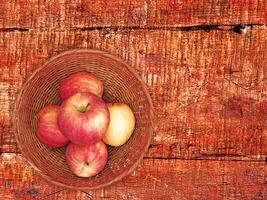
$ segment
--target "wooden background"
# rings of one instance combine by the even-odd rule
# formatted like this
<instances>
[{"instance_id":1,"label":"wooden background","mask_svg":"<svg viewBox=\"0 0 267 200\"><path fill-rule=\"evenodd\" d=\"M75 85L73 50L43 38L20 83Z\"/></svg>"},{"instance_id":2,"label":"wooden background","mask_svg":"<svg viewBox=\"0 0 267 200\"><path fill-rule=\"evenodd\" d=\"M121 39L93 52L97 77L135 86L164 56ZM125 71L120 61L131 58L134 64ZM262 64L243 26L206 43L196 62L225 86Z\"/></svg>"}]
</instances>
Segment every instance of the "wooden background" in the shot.
<instances>
[{"instance_id":1,"label":"wooden background","mask_svg":"<svg viewBox=\"0 0 267 200\"><path fill-rule=\"evenodd\" d=\"M190 0L186 1L178 0L109 0L2 0L0 6L0 199L52 199L56 200L109 199L228 199L267 199L267 65L267 2L263 0L216 0L210 1ZM33 170L22 156L14 138L11 119L16 95L25 80L36 68L50 57L63 51L75 48L95 48L105 50L122 58L133 66L146 83L152 98L155 109L155 123L153 139L148 152L143 161L136 171L115 185L96 191L72 191L52 185L44 180Z\"/></svg>"}]
</instances>

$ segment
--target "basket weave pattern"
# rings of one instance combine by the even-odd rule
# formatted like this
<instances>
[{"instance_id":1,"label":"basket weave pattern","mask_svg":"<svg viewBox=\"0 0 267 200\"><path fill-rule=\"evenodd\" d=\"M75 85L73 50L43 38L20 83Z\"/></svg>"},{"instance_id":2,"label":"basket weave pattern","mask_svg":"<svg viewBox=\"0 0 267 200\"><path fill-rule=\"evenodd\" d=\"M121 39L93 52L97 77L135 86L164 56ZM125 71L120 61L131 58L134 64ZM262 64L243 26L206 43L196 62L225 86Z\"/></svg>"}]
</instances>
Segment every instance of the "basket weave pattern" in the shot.
<instances>
[{"instance_id":1,"label":"basket weave pattern","mask_svg":"<svg viewBox=\"0 0 267 200\"><path fill-rule=\"evenodd\" d=\"M15 104L14 117L14 124L17 141L24 156L41 175L48 180L58 185L74 189L97 189L108 185L119 180L131 172L141 160L149 145L152 133L152 103L144 84L132 69L126 64L119 59L102 51L92 50L71 50L63 53L51 59L41 67L35 71L22 88ZM108 161L104 170L94 177L88 178L83 178L77 177L71 173L66 163L65 156L65 147L59 148L51 148L39 142L36 136L38 121L37 113L42 108L49 104L60 104L59 91L59 86L62 80L71 74L80 71L86 71L94 74L104 83L104 93L103 97L106 102L123 102L129 105L133 109L136 120L136 126L133 134L127 143L120 147L112 148L108 147Z\"/></svg>"}]
</instances>

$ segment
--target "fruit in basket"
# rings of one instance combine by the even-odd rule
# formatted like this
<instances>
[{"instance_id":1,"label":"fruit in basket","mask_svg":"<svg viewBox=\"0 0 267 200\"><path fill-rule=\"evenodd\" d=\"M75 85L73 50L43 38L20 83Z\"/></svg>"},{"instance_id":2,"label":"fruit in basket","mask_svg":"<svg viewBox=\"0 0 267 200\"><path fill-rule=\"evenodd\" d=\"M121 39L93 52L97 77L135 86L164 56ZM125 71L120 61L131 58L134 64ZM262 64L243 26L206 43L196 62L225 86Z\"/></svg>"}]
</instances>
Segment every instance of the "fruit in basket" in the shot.
<instances>
[{"instance_id":1,"label":"fruit in basket","mask_svg":"<svg viewBox=\"0 0 267 200\"><path fill-rule=\"evenodd\" d=\"M60 107L56 105L49 105L40 110L38 114L39 120L39 122L37 132L37 136L42 143L47 145L51 147L59 147L63 146L68 143L69 140L62 134L58 127L57 120L59 109Z\"/></svg>"},{"instance_id":2,"label":"fruit in basket","mask_svg":"<svg viewBox=\"0 0 267 200\"><path fill-rule=\"evenodd\" d=\"M108 129L105 133L103 137L103 141L107 144L111 145L112 146L120 146L127 142L134 130L135 124L135 118L133 112L130 107L126 104L122 103L114 103L112 104L108 104L107 103L110 114L110 123Z\"/></svg>"},{"instance_id":3,"label":"fruit in basket","mask_svg":"<svg viewBox=\"0 0 267 200\"><path fill-rule=\"evenodd\" d=\"M71 171L76 175L80 177L89 177L94 176L100 172L104 167L107 161L107 158L108 154L106 145L101 141L99 141L99 142L92 145L82 146L76 145L72 143L69 144L66 150L66 157L67 163Z\"/></svg>"},{"instance_id":4,"label":"fruit in basket","mask_svg":"<svg viewBox=\"0 0 267 200\"><path fill-rule=\"evenodd\" d=\"M101 140L103 135L106 131L108 127L110 118L109 117L109 112L107 107L104 101L99 97L89 92L84 93L77 93L65 100L62 104L59 113L58 118L58 122L59 128L62 132L69 140L78 145L90 145L95 143Z\"/></svg>"},{"instance_id":5,"label":"fruit in basket","mask_svg":"<svg viewBox=\"0 0 267 200\"><path fill-rule=\"evenodd\" d=\"M78 72L76 73L71 75L65 79L64 79L60 85L60 91L59 91L61 99L64 100L78 92L90 92L100 97L102 97L103 91L103 85L101 81L94 75L90 73L84 72Z\"/></svg>"}]
</instances>

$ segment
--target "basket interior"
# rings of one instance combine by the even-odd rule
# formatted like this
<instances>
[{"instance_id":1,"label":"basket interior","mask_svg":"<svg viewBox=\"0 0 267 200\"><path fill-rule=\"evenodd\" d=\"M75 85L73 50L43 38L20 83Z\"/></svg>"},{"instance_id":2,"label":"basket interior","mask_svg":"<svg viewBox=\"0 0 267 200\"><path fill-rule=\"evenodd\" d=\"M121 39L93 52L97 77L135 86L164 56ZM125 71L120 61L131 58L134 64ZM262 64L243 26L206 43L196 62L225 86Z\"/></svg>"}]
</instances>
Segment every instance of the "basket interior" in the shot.
<instances>
[{"instance_id":1,"label":"basket interior","mask_svg":"<svg viewBox=\"0 0 267 200\"><path fill-rule=\"evenodd\" d=\"M17 100L14 113L17 141L24 155L34 167L47 179L63 186L79 189L89 189L102 187L118 180L129 173L142 157L150 141L152 130L152 107L151 102L143 84L127 65L112 56L102 52L85 50L64 53L50 60L42 67L37 70L24 85ZM86 71L94 74L103 81L104 87L104 93L103 97L106 102L123 102L129 105L133 109L136 120L136 126L133 134L126 144L116 148L108 147L108 161L106 167L96 176L89 178L80 178L74 175L69 170L65 158L65 147L59 148L51 148L39 142L36 136L38 121L37 114L40 109L50 104L60 104L59 91L59 86L62 80L71 74L81 71Z\"/></svg>"}]
</instances>

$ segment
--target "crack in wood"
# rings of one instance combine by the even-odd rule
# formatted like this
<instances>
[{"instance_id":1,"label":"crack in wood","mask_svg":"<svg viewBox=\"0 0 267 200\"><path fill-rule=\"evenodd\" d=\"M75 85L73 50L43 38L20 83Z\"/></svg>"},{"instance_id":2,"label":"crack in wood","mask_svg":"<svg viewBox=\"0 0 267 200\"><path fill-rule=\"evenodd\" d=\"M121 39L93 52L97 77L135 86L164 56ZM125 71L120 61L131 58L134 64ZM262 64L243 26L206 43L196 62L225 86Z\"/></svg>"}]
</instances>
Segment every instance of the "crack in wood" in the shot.
<instances>
[{"instance_id":1,"label":"crack in wood","mask_svg":"<svg viewBox=\"0 0 267 200\"><path fill-rule=\"evenodd\" d=\"M263 159L261 160L252 159L246 160L246 156L241 156L237 154L202 154L201 157L189 158L171 157L159 157L153 156L155 157L146 156L145 155L144 160L193 160L200 160L217 161L228 161L247 162L267 162L267 156L263 155ZM2 155L7 156L5 155L10 153L8 152L2 152L1 151L0 156ZM12 152L12 154L17 155L22 155L21 152L16 153ZM245 159L240 159L243 158ZM234 159L235 158L237 159Z\"/></svg>"},{"instance_id":2,"label":"crack in wood","mask_svg":"<svg viewBox=\"0 0 267 200\"><path fill-rule=\"evenodd\" d=\"M116 31L121 30L159 30L178 31L183 31L187 32L192 31L200 31L202 30L208 32L216 30L225 31L225 30L237 32L235 33L243 33L245 29L249 28L266 27L267 25L263 24L215 24L207 25L203 24L205 25L184 26L175 26L171 27L157 26L150 27L144 26L105 26L85 27L79 27L75 28L75 31L85 31L104 30L108 30L116 32Z\"/></svg>"},{"instance_id":3,"label":"crack in wood","mask_svg":"<svg viewBox=\"0 0 267 200\"><path fill-rule=\"evenodd\" d=\"M12 28L0 28L0 32L27 32L30 30L28 28L24 28L14 27Z\"/></svg>"},{"instance_id":4,"label":"crack in wood","mask_svg":"<svg viewBox=\"0 0 267 200\"><path fill-rule=\"evenodd\" d=\"M217 161L224 162L251 162L262 163L267 162L267 156L265 160L259 160L251 159L247 160L237 159L233 159L234 156L230 156L232 159L229 159L228 155L224 157L212 157L212 155L209 159L208 157L206 158L188 158L170 157L171 158L165 157L150 157L146 156L145 155L144 160L178 160L195 161L200 161L204 160L208 161L212 161L219 162ZM239 158L241 157L240 155ZM238 157L237 155L236 157ZM218 159L219 158L221 159Z\"/></svg>"},{"instance_id":5,"label":"crack in wood","mask_svg":"<svg viewBox=\"0 0 267 200\"><path fill-rule=\"evenodd\" d=\"M158 26L148 27L150 26L105 26L83 27L78 27L74 28L74 31L87 31L104 30L116 32L120 30L158 30L177 31L183 31L187 32L192 31L204 31L208 32L216 30L223 31L232 31L241 34L246 32L248 28L252 29L253 28L263 28L267 27L267 24L212 24L208 25L202 24L204 25L184 26L174 26L170 27ZM31 30L28 28L13 27L11 28L0 28L0 32L28 32Z\"/></svg>"},{"instance_id":6,"label":"crack in wood","mask_svg":"<svg viewBox=\"0 0 267 200\"><path fill-rule=\"evenodd\" d=\"M201 154L201 156L208 157L228 157L226 156L231 157L244 157L238 154L219 154L213 153L215 154Z\"/></svg>"}]
</instances>

